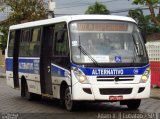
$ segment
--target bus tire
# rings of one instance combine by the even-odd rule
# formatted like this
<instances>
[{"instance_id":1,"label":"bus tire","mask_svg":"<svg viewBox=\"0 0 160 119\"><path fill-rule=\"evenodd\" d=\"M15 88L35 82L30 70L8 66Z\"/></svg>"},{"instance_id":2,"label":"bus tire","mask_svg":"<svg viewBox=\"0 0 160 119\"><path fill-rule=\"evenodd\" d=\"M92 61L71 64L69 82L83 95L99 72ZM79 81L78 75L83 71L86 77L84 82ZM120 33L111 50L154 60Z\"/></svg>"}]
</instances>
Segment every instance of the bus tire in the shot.
<instances>
[{"instance_id":1,"label":"bus tire","mask_svg":"<svg viewBox=\"0 0 160 119\"><path fill-rule=\"evenodd\" d=\"M21 97L25 97L25 78L21 78Z\"/></svg>"},{"instance_id":2,"label":"bus tire","mask_svg":"<svg viewBox=\"0 0 160 119\"><path fill-rule=\"evenodd\" d=\"M34 98L34 97L33 93L31 93L29 92L27 82L25 82L25 97L29 100L35 99Z\"/></svg>"},{"instance_id":3,"label":"bus tire","mask_svg":"<svg viewBox=\"0 0 160 119\"><path fill-rule=\"evenodd\" d=\"M42 98L42 96L38 94L34 94L32 93L33 96L32 96L34 100L40 101Z\"/></svg>"},{"instance_id":4,"label":"bus tire","mask_svg":"<svg viewBox=\"0 0 160 119\"><path fill-rule=\"evenodd\" d=\"M141 101L140 99L134 99L132 100L127 100L127 104L126 102L128 109L134 109L134 110L139 108Z\"/></svg>"},{"instance_id":5,"label":"bus tire","mask_svg":"<svg viewBox=\"0 0 160 119\"><path fill-rule=\"evenodd\" d=\"M71 95L69 88L68 86L65 90L65 96L64 94L65 100L64 98L65 107L67 111L74 111L76 108L76 102L72 100Z\"/></svg>"},{"instance_id":6,"label":"bus tire","mask_svg":"<svg viewBox=\"0 0 160 119\"><path fill-rule=\"evenodd\" d=\"M60 87L60 106L63 108L65 108L65 91L68 86L66 82L62 82L61 86Z\"/></svg>"},{"instance_id":7,"label":"bus tire","mask_svg":"<svg viewBox=\"0 0 160 119\"><path fill-rule=\"evenodd\" d=\"M21 83L21 97L25 97L29 100L38 100L38 101L42 99L42 96L38 94L30 93L28 90L28 86L25 78L23 77L22 76Z\"/></svg>"}]
</instances>

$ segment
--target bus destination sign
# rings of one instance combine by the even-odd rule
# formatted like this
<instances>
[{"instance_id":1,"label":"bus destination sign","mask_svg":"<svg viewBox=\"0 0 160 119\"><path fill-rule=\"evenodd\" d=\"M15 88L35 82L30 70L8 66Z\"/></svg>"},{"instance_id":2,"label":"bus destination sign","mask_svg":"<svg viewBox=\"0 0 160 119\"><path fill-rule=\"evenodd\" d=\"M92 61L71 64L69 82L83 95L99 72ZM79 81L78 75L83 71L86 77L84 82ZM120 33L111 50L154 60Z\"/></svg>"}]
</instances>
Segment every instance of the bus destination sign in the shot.
<instances>
[{"instance_id":1,"label":"bus destination sign","mask_svg":"<svg viewBox=\"0 0 160 119\"><path fill-rule=\"evenodd\" d=\"M78 26L78 30L81 31L127 31L128 29L128 25L126 24L122 24L108 23L79 23Z\"/></svg>"}]
</instances>

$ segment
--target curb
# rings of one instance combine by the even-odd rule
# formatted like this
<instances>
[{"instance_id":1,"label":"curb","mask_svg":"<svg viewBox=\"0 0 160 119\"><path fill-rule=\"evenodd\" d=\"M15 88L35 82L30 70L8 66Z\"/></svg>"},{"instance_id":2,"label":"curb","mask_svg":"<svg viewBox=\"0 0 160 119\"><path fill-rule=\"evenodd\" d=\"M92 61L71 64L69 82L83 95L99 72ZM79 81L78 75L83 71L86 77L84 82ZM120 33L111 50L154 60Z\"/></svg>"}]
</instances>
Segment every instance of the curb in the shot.
<instances>
[{"instance_id":1,"label":"curb","mask_svg":"<svg viewBox=\"0 0 160 119\"><path fill-rule=\"evenodd\" d=\"M7 75L4 74L0 75L0 78L6 78L6 76Z\"/></svg>"},{"instance_id":2,"label":"curb","mask_svg":"<svg viewBox=\"0 0 160 119\"><path fill-rule=\"evenodd\" d=\"M156 99L160 100L160 88L158 88L154 87L156 88L151 88L151 93L150 98Z\"/></svg>"},{"instance_id":3,"label":"curb","mask_svg":"<svg viewBox=\"0 0 160 119\"><path fill-rule=\"evenodd\" d=\"M0 78L7 78L4 76L0 76Z\"/></svg>"},{"instance_id":4,"label":"curb","mask_svg":"<svg viewBox=\"0 0 160 119\"><path fill-rule=\"evenodd\" d=\"M156 99L160 100L160 97L152 96L149 98Z\"/></svg>"}]
</instances>

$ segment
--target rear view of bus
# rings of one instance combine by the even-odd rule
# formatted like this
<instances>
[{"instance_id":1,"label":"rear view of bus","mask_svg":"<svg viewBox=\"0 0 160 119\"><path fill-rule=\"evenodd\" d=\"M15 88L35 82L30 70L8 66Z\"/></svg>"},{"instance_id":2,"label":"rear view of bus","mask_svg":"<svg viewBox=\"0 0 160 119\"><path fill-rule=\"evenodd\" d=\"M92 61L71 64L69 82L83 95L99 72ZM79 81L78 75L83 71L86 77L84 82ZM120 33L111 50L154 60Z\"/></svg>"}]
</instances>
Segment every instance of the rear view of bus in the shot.
<instances>
[{"instance_id":1,"label":"rear view of bus","mask_svg":"<svg viewBox=\"0 0 160 119\"><path fill-rule=\"evenodd\" d=\"M150 74L149 63L145 45L140 32L136 24L132 21L110 20L90 20L84 21L74 21L69 24L70 30L71 43L72 63L72 81L73 85L72 90L73 100L77 100L110 101L120 101L121 105L126 105L132 109L137 109L139 106L142 98L148 98L150 94Z\"/></svg>"}]
</instances>

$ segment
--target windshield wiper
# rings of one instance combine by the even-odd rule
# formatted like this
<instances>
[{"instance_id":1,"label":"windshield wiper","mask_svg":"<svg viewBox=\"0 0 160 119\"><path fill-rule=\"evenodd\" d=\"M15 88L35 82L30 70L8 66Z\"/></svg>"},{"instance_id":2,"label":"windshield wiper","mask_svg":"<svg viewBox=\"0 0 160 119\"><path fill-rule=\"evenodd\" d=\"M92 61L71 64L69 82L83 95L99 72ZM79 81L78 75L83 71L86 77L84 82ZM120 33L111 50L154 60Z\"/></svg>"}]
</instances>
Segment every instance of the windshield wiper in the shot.
<instances>
[{"instance_id":1,"label":"windshield wiper","mask_svg":"<svg viewBox=\"0 0 160 119\"><path fill-rule=\"evenodd\" d=\"M140 46L137 45L140 45L140 44L136 43L136 41L134 37L132 34L133 42L134 42L134 46L136 46L134 47L134 54L133 54L134 56L133 56L133 59L131 63L131 65L133 65L133 66L135 65L135 61L138 55L138 58L142 58L143 57L143 53L141 53L140 48L139 48ZM141 44L141 45L143 45Z\"/></svg>"},{"instance_id":2,"label":"windshield wiper","mask_svg":"<svg viewBox=\"0 0 160 119\"><path fill-rule=\"evenodd\" d=\"M95 65L100 66L96 60L81 46L80 35L79 37L79 44L78 48L80 49L80 54L81 52L85 55L88 56Z\"/></svg>"},{"instance_id":3,"label":"windshield wiper","mask_svg":"<svg viewBox=\"0 0 160 119\"><path fill-rule=\"evenodd\" d=\"M133 40L134 44L135 48L134 46L133 58L131 62L131 67L133 65L134 67L136 56L137 53L138 55L138 49L134 36L132 35ZM136 51L137 51L137 52L136 53Z\"/></svg>"},{"instance_id":4,"label":"windshield wiper","mask_svg":"<svg viewBox=\"0 0 160 119\"><path fill-rule=\"evenodd\" d=\"M141 42L137 43L136 42L136 41L133 35L132 34L133 41L136 48L137 54L137 56L141 57L141 55L142 57L144 52L141 52L140 49L140 45L142 47L142 43ZM142 49L142 50L143 50L144 49Z\"/></svg>"},{"instance_id":5,"label":"windshield wiper","mask_svg":"<svg viewBox=\"0 0 160 119\"><path fill-rule=\"evenodd\" d=\"M131 63L131 65L135 66L133 65L135 65L136 56L140 56L139 53L140 55L139 51L140 53L138 46L137 45L139 44L137 44L135 39L133 35L132 36L135 48L134 49L133 56L134 54L133 59Z\"/></svg>"},{"instance_id":6,"label":"windshield wiper","mask_svg":"<svg viewBox=\"0 0 160 119\"><path fill-rule=\"evenodd\" d=\"M134 45L136 48L137 53L136 51L137 55L139 54L139 49L135 40L134 36L132 35L133 40L134 44Z\"/></svg>"}]
</instances>

